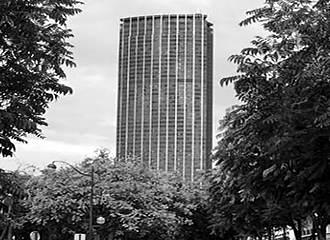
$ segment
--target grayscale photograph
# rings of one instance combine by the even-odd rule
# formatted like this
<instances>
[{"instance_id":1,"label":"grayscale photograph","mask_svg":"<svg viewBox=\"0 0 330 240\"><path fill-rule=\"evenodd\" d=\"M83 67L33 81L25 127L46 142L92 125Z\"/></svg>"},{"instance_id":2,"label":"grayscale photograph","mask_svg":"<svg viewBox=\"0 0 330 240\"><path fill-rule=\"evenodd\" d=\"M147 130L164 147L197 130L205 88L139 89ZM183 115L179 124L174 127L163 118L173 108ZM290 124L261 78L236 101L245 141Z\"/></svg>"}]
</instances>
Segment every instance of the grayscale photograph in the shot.
<instances>
[{"instance_id":1,"label":"grayscale photograph","mask_svg":"<svg viewBox=\"0 0 330 240\"><path fill-rule=\"evenodd\" d=\"M62 0L0 0L0 240L330 240L330 0Z\"/></svg>"}]
</instances>

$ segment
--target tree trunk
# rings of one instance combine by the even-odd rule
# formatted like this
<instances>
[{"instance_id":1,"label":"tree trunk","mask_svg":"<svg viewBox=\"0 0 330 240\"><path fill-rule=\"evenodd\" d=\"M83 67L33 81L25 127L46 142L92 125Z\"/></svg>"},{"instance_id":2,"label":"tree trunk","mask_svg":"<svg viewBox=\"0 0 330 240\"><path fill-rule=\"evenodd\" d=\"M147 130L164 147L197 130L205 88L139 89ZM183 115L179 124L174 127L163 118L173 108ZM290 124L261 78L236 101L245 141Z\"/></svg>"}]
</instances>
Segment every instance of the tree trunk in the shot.
<instances>
[{"instance_id":1,"label":"tree trunk","mask_svg":"<svg viewBox=\"0 0 330 240\"><path fill-rule=\"evenodd\" d=\"M7 239L10 240L12 240L12 224L9 224L8 231Z\"/></svg>"},{"instance_id":2,"label":"tree trunk","mask_svg":"<svg viewBox=\"0 0 330 240\"><path fill-rule=\"evenodd\" d=\"M272 240L272 231L271 227L269 227L267 228L268 236L268 240Z\"/></svg>"},{"instance_id":3,"label":"tree trunk","mask_svg":"<svg viewBox=\"0 0 330 240\"><path fill-rule=\"evenodd\" d=\"M323 222L322 223L321 222L317 232L318 236L318 240L326 240L326 231L327 223Z\"/></svg>"},{"instance_id":4,"label":"tree trunk","mask_svg":"<svg viewBox=\"0 0 330 240\"><path fill-rule=\"evenodd\" d=\"M0 240L3 240L7 231L8 226L4 226L6 227L2 230L2 232L0 236Z\"/></svg>"},{"instance_id":5,"label":"tree trunk","mask_svg":"<svg viewBox=\"0 0 330 240\"><path fill-rule=\"evenodd\" d=\"M310 240L316 240L316 220L313 216L312 221L312 227Z\"/></svg>"},{"instance_id":6,"label":"tree trunk","mask_svg":"<svg viewBox=\"0 0 330 240\"><path fill-rule=\"evenodd\" d=\"M283 240L286 240L286 226L283 226L282 229L283 233L282 237L283 235Z\"/></svg>"},{"instance_id":7,"label":"tree trunk","mask_svg":"<svg viewBox=\"0 0 330 240\"><path fill-rule=\"evenodd\" d=\"M292 224L291 226L294 232L294 233L296 240L302 240L302 225L301 220L292 220Z\"/></svg>"},{"instance_id":8,"label":"tree trunk","mask_svg":"<svg viewBox=\"0 0 330 240\"><path fill-rule=\"evenodd\" d=\"M8 208L7 214L5 214L5 219L7 215L7 218L10 218L12 209L12 198L7 196L5 199L6 201L7 199L6 205ZM11 225L10 220L8 224L9 225L6 225L4 230L3 230L1 234L0 239L1 240L5 239L5 235L8 229L8 236L10 231Z\"/></svg>"},{"instance_id":9,"label":"tree trunk","mask_svg":"<svg viewBox=\"0 0 330 240\"><path fill-rule=\"evenodd\" d=\"M109 235L108 233L108 240L114 240L114 233L112 231Z\"/></svg>"}]
</instances>

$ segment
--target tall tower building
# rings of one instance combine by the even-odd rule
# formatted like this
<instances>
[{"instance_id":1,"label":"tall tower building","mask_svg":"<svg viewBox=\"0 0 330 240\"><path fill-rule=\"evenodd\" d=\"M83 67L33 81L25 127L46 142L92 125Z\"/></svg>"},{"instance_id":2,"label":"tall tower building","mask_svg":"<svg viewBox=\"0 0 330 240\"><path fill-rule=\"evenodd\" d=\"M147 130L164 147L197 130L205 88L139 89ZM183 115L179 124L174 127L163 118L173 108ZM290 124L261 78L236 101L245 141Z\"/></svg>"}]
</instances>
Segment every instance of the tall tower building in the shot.
<instances>
[{"instance_id":1,"label":"tall tower building","mask_svg":"<svg viewBox=\"0 0 330 240\"><path fill-rule=\"evenodd\" d=\"M198 170L210 168L211 164L209 157L212 146L212 104L213 36L212 24L206 20L206 15L198 14L172 14L168 15L161 15L130 17L121 19L120 32L119 61L119 76L117 130L117 157L126 157L130 155L138 157L152 169L180 172L185 180L192 180Z\"/></svg>"}]
</instances>

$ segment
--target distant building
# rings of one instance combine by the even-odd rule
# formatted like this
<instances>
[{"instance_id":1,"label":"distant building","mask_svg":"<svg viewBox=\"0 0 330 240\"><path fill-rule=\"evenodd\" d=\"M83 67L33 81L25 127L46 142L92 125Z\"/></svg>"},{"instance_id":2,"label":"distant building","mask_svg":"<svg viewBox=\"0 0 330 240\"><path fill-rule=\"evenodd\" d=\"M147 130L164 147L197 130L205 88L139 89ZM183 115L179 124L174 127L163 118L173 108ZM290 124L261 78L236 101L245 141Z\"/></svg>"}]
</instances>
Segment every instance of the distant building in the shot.
<instances>
[{"instance_id":1,"label":"distant building","mask_svg":"<svg viewBox=\"0 0 330 240\"><path fill-rule=\"evenodd\" d=\"M304 222L303 220L303 226L301 231L302 237L301 235L302 240L312 240L310 239L320 240L316 231L314 234L316 235L314 237L312 236L313 232L313 222L312 218L308 217L307 218ZM277 229L274 233L274 240L296 240L296 238L293 230L291 227L287 227L286 230L285 234L283 234L283 229ZM330 240L330 225L327 225L326 230L326 240ZM268 237L263 238L266 239L268 239Z\"/></svg>"},{"instance_id":2,"label":"distant building","mask_svg":"<svg viewBox=\"0 0 330 240\"><path fill-rule=\"evenodd\" d=\"M179 171L186 180L191 180L196 175L196 171L211 168L211 163L209 157L212 145L212 93L213 49L213 35L212 24L206 20L206 15L198 14L171 14L169 15L161 15L130 17L121 19L120 31L118 108L117 123L117 157L126 157L130 155L140 157L150 168L167 171Z\"/></svg>"}]
</instances>

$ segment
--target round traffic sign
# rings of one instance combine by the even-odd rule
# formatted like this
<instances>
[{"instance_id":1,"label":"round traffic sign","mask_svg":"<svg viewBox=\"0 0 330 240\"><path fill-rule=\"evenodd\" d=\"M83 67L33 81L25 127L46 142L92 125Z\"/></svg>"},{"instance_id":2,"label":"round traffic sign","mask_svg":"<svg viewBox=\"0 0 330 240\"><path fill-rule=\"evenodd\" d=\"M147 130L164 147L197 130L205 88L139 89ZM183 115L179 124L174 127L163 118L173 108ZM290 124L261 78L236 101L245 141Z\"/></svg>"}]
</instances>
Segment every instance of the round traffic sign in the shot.
<instances>
[{"instance_id":1,"label":"round traffic sign","mask_svg":"<svg viewBox=\"0 0 330 240\"><path fill-rule=\"evenodd\" d=\"M32 231L30 234L30 239L33 240L40 240L40 233L37 231Z\"/></svg>"},{"instance_id":2,"label":"round traffic sign","mask_svg":"<svg viewBox=\"0 0 330 240\"><path fill-rule=\"evenodd\" d=\"M100 216L96 219L96 223L101 225L105 223L105 218L101 216Z\"/></svg>"}]
</instances>

